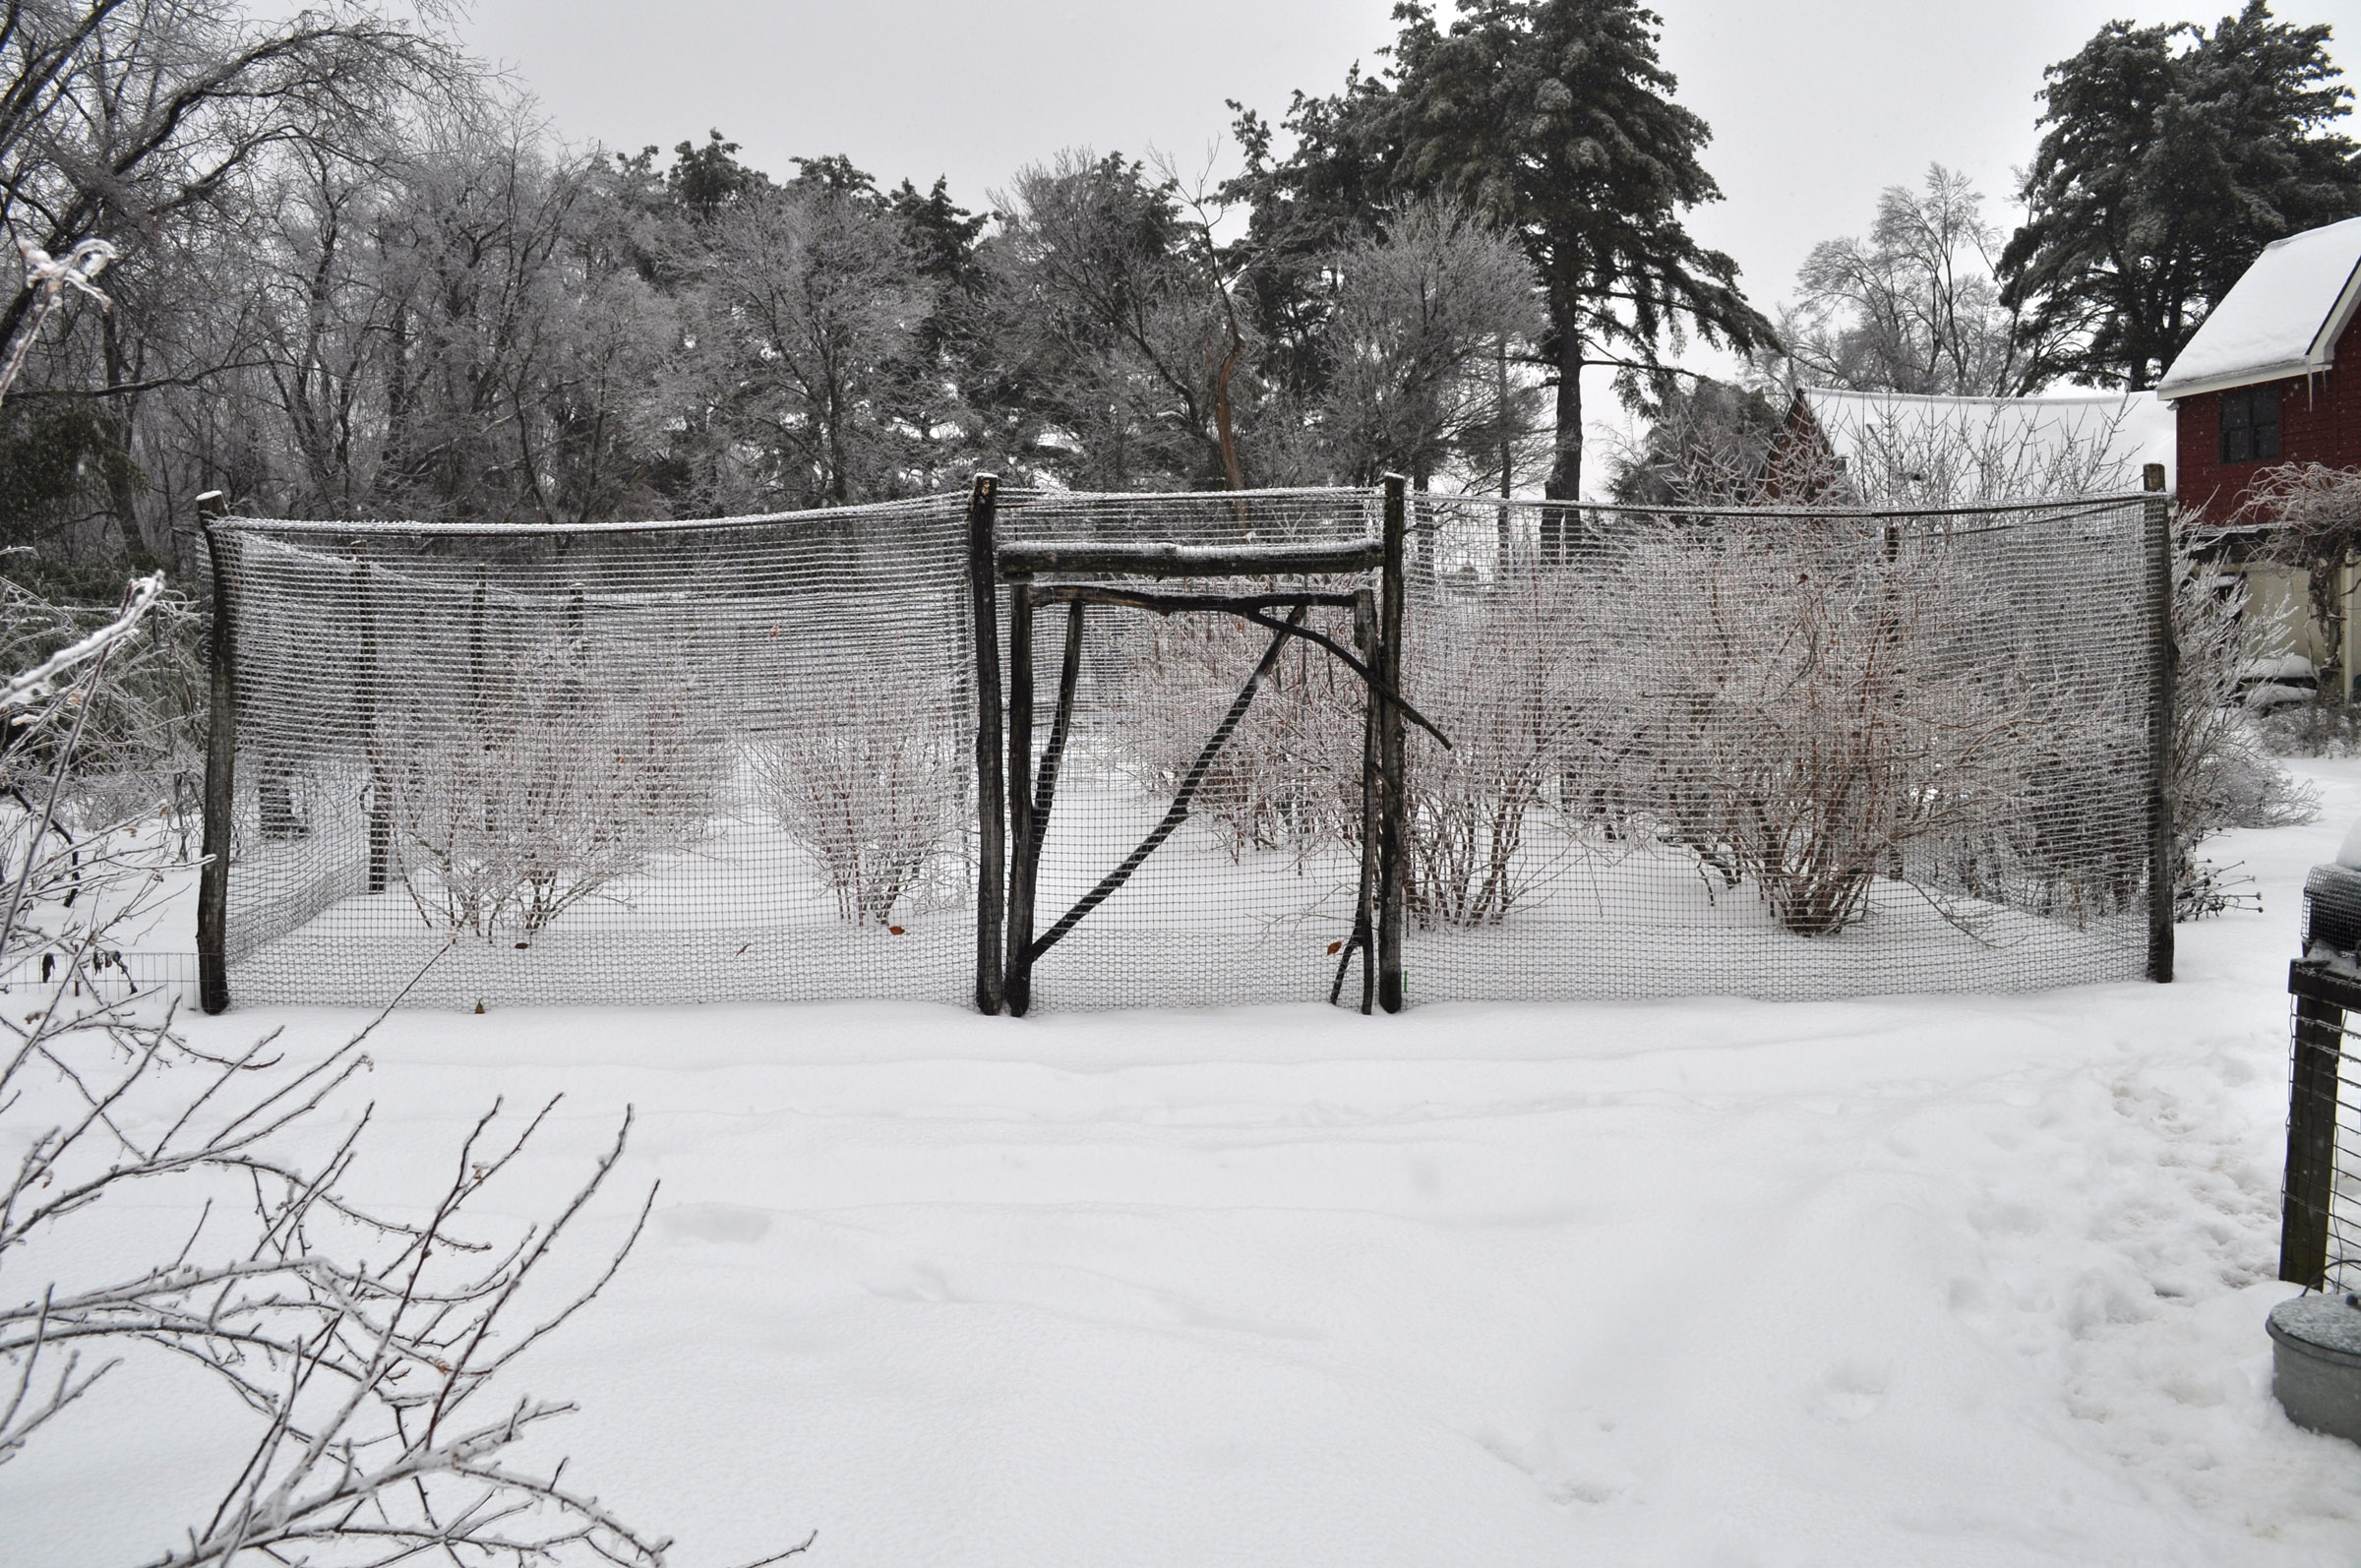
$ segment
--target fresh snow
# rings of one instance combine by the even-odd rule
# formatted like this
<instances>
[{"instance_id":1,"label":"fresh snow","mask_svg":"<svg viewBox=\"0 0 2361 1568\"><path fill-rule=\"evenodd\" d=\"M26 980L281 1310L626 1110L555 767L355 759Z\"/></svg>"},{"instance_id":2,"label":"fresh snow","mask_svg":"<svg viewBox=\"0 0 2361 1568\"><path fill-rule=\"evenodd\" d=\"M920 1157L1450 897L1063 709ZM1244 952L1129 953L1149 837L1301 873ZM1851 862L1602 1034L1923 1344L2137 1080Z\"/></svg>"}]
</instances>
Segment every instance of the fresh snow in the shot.
<instances>
[{"instance_id":1,"label":"fresh snow","mask_svg":"<svg viewBox=\"0 0 2361 1568\"><path fill-rule=\"evenodd\" d=\"M2014 995L1427 1008L1369 1020L1317 1005L992 1019L922 1003L401 1012L377 1031L359 1196L427 1192L482 1106L568 1097L512 1206L544 1213L582 1172L627 1104L638 1112L630 1154L571 1261L620 1236L640 1190L661 1180L652 1227L606 1295L521 1364L518 1388L580 1402L561 1430L573 1480L679 1539L678 1564L737 1563L819 1533L803 1565L1267 1565L2309 1564L2361 1561L2361 1448L2294 1429L2270 1401L2266 1310L2293 1291L2273 1280L2297 887L2361 814L2361 761L2296 764L2327 806L2314 826L2228 836L2214 850L2259 879L2266 908L2181 928L2180 980ZM122 1563L158 1553L235 1466L217 1411L170 1374L113 1383L0 1475L0 1563ZM222 1049L280 1025L292 1053L330 1050L364 1014L287 1006L190 1020L198 1044Z\"/></svg>"},{"instance_id":2,"label":"fresh snow","mask_svg":"<svg viewBox=\"0 0 2361 1568\"><path fill-rule=\"evenodd\" d=\"M2219 388L2326 370L2338 327L2348 318L2356 282L2361 282L2361 216L2295 234L2270 244L2210 311L2158 384L2157 394L2168 399Z\"/></svg>"}]
</instances>

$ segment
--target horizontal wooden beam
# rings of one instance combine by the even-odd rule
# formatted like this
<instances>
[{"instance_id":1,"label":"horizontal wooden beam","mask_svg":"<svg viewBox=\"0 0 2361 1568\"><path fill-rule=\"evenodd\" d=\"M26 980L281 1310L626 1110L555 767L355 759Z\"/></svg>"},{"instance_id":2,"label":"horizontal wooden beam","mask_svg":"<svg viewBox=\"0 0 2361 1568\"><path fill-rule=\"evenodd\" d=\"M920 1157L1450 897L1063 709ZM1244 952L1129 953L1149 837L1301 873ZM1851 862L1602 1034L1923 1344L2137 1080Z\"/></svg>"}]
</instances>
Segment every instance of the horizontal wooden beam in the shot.
<instances>
[{"instance_id":1,"label":"horizontal wooden beam","mask_svg":"<svg viewBox=\"0 0 2361 1568\"><path fill-rule=\"evenodd\" d=\"M1155 577L1346 573L1375 570L1382 562L1382 545L1375 541L1251 545L1193 546L1170 543L1004 542L999 546L999 569L1004 577L1027 577L1046 573L1100 573Z\"/></svg>"},{"instance_id":2,"label":"horizontal wooden beam","mask_svg":"<svg viewBox=\"0 0 2361 1568\"><path fill-rule=\"evenodd\" d=\"M2328 1003L2349 1011L2361 1011L2361 982L2348 973L2317 961L2299 959L2290 962L2288 992L2296 996Z\"/></svg>"},{"instance_id":3,"label":"horizontal wooden beam","mask_svg":"<svg viewBox=\"0 0 2361 1568\"><path fill-rule=\"evenodd\" d=\"M1103 584L1071 583L1037 586L1032 598L1041 603L1083 603L1134 608L1165 615L1186 612L1244 614L1299 606L1352 608L1356 597L1353 593L1319 592L1281 592L1240 595L1176 593L1117 587Z\"/></svg>"}]
</instances>

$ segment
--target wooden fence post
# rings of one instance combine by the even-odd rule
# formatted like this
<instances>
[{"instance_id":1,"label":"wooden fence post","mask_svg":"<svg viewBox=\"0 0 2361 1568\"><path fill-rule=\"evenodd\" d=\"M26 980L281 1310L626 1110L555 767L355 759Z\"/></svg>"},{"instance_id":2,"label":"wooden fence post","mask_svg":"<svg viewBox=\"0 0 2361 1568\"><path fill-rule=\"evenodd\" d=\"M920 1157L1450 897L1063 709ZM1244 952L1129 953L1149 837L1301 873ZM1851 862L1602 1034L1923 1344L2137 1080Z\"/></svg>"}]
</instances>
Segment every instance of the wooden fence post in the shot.
<instances>
[{"instance_id":1,"label":"wooden fence post","mask_svg":"<svg viewBox=\"0 0 2361 1568\"><path fill-rule=\"evenodd\" d=\"M2290 988L2296 996L2289 1113L2282 1194L2282 1219L2278 1278L2310 1289L2323 1289L2327 1267L2333 1183L2344 1010L2337 1001L2317 994L2318 987L2307 984L2306 963L2293 966Z\"/></svg>"},{"instance_id":2,"label":"wooden fence post","mask_svg":"<svg viewBox=\"0 0 2361 1568\"><path fill-rule=\"evenodd\" d=\"M2172 800L2174 726L2179 657L2172 625L2174 587L2169 504L2164 495L2164 467L2152 462L2144 468L2144 484L2150 497L2144 507L2146 560L2151 619L2150 643L2152 682L2148 817L2149 901L2147 978L2157 984L2173 980L2175 953L2174 804Z\"/></svg>"},{"instance_id":3,"label":"wooden fence post","mask_svg":"<svg viewBox=\"0 0 2361 1568\"><path fill-rule=\"evenodd\" d=\"M231 1001L226 974L227 895L232 843L236 735L235 641L229 558L232 553L217 525L226 511L224 494L213 490L197 498L199 523L207 550L212 579L210 638L210 714L197 920L200 1005L208 1015L223 1012Z\"/></svg>"},{"instance_id":4,"label":"wooden fence post","mask_svg":"<svg viewBox=\"0 0 2361 1568\"><path fill-rule=\"evenodd\" d=\"M366 892L380 894L388 887L391 853L391 825L378 722L378 704L382 675L371 563L364 561L356 568L354 596L356 642L356 719L368 787L366 821Z\"/></svg>"},{"instance_id":5,"label":"wooden fence post","mask_svg":"<svg viewBox=\"0 0 2361 1568\"><path fill-rule=\"evenodd\" d=\"M1020 575L1010 580L1007 721L1007 807L1009 853L1003 980L1005 1007L1012 1016L1023 1017L1029 1008L1030 956L1034 920L1034 883L1031 848L1034 830L1034 796L1032 772L1033 656L1033 611L1031 579Z\"/></svg>"},{"instance_id":6,"label":"wooden fence post","mask_svg":"<svg viewBox=\"0 0 2361 1568\"><path fill-rule=\"evenodd\" d=\"M987 1015L999 1015L1003 1009L1003 939L1006 802L1003 775L1001 672L999 642L998 571L996 545L997 476L981 474L974 477L968 513L968 563L977 706L976 756L979 861L976 893L976 1007Z\"/></svg>"},{"instance_id":7,"label":"wooden fence post","mask_svg":"<svg viewBox=\"0 0 2361 1568\"><path fill-rule=\"evenodd\" d=\"M1405 794L1405 725L1398 704L1372 693L1380 705L1379 742L1382 802L1379 849L1378 1004L1389 1013L1399 1012L1406 1002L1402 951L1405 917L1405 858L1408 852L1408 817ZM1383 482L1383 549L1376 669L1387 691L1402 693L1402 652L1406 590L1405 546L1407 527L1406 480L1400 475L1387 475Z\"/></svg>"}]
</instances>

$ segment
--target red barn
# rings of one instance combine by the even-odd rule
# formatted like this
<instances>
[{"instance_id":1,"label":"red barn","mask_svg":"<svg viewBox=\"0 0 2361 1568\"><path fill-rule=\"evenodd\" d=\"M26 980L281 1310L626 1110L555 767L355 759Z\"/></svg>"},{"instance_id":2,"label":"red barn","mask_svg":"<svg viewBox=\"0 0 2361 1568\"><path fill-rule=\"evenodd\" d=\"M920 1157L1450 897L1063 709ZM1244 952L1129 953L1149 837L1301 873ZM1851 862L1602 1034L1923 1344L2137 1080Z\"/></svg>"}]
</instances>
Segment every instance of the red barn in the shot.
<instances>
[{"instance_id":1,"label":"red barn","mask_svg":"<svg viewBox=\"0 0 2361 1568\"><path fill-rule=\"evenodd\" d=\"M2338 467L2361 467L2361 218L2353 218L2288 237L2269 247L2207 318L2158 385L2158 395L2174 401L2177 415L2177 494L2187 516L2217 524L2230 520L2259 471L2277 463L2313 461Z\"/></svg>"},{"instance_id":2,"label":"red barn","mask_svg":"<svg viewBox=\"0 0 2361 1568\"><path fill-rule=\"evenodd\" d=\"M2280 463L2315 462L2338 468L2361 468L2361 217L2288 236L2267 248L2206 319L2157 386L2158 395L2173 402L2177 418L2177 495L2185 520L2200 527L2270 521L2238 514L2260 474ZM2343 695L2361 662L2361 619L2348 611L2323 626L2308 611L2307 577L2299 571L2256 565L2243 569L2253 613L2277 623L2286 651L2316 667L2322 688ZM2350 565L2341 572L2334 597L2348 607L2361 577ZM2236 536L2226 536L2220 560L2233 567L2245 552Z\"/></svg>"}]
</instances>

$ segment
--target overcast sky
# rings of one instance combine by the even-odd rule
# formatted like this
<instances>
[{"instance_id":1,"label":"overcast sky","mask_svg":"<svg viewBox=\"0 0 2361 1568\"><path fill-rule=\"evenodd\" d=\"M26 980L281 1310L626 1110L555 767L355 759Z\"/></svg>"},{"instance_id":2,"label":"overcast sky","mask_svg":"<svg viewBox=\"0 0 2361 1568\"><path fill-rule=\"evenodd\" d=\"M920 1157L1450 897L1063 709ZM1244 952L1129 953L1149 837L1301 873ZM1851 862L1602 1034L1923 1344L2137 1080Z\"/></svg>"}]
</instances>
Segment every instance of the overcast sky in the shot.
<instances>
[{"instance_id":1,"label":"overcast sky","mask_svg":"<svg viewBox=\"0 0 2361 1568\"><path fill-rule=\"evenodd\" d=\"M1279 117L1293 89L1332 92L1355 62L1371 71L1392 31L1389 0L475 0L470 32L479 51L514 68L566 139L629 149L724 131L757 166L785 175L789 157L841 151L885 182L946 175L962 204L980 209L1015 168L1071 145L1135 153L1155 146L1193 165L1228 133L1227 97ZM1679 79L1678 98L1713 127L1705 160L1725 198L1692 214L1693 232L1737 258L1748 292L1767 310L1786 295L1812 242L1864 229L1881 187L1914 181L1931 159L1970 172L2006 223L2012 169L2030 159L2042 68L2070 55L2107 20L2212 22L2229 0L2195 6L2103 0L1664 0L1662 55ZM2334 25L2337 63L2352 72L2361 0L2279 0L2281 20Z\"/></svg>"}]
</instances>

